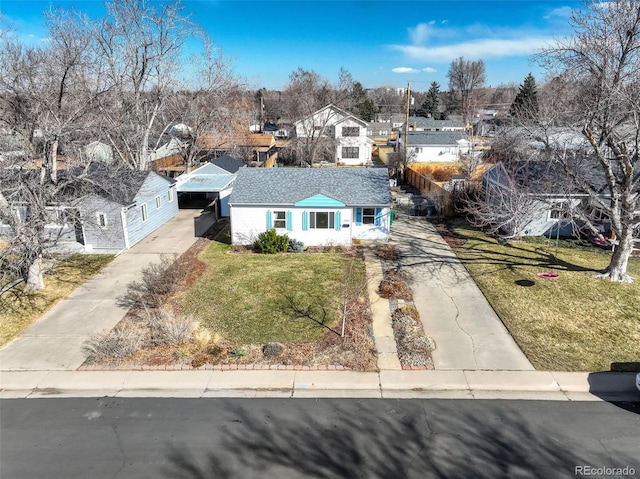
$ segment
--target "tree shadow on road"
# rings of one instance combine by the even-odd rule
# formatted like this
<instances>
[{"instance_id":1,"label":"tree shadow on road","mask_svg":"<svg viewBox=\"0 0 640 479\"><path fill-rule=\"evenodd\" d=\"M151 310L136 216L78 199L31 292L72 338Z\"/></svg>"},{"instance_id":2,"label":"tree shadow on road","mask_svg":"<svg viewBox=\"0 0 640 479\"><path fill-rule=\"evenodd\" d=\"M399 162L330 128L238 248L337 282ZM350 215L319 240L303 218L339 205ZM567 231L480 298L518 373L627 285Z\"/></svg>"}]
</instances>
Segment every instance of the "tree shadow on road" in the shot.
<instances>
[{"instance_id":1,"label":"tree shadow on road","mask_svg":"<svg viewBox=\"0 0 640 479\"><path fill-rule=\"evenodd\" d=\"M225 433L222 447L209 450L200 459L185 447L169 446L167 454L170 465L162 471L164 477L182 479L255 477L382 478L451 478L574 477L574 465L594 463L593 453L587 462L579 446L568 437L540 429L513 410L489 406L487 416L479 418L464 410L464 401L444 402L434 410L428 408L430 401L410 400L398 401L314 400L314 409L302 408L292 403L292 412L278 415L260 407L244 408L230 400L225 406L234 424Z\"/></svg>"}]
</instances>

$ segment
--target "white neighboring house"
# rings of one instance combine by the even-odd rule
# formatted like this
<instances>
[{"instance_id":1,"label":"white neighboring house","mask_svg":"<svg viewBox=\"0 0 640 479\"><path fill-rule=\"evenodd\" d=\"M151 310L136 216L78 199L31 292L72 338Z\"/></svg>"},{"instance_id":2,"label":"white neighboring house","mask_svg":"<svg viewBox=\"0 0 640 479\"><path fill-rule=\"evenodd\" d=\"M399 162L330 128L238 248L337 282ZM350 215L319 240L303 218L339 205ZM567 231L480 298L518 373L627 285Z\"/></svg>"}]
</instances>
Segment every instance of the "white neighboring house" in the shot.
<instances>
[{"instance_id":1,"label":"white neighboring house","mask_svg":"<svg viewBox=\"0 0 640 479\"><path fill-rule=\"evenodd\" d=\"M98 162L110 164L110 165L114 163L114 159L113 150L110 146L104 143L98 141L94 141L85 146L82 151L85 157L91 162L97 161Z\"/></svg>"},{"instance_id":2,"label":"white neighboring house","mask_svg":"<svg viewBox=\"0 0 640 479\"><path fill-rule=\"evenodd\" d=\"M330 104L307 117L295 123L296 137L301 138L316 138L325 137L335 141L335 162L349 166L358 166L371 164L371 154L373 141L367 137L367 123L350 113Z\"/></svg>"},{"instance_id":3,"label":"white neighboring house","mask_svg":"<svg viewBox=\"0 0 640 479\"><path fill-rule=\"evenodd\" d=\"M385 240L389 239L390 215L392 200L388 173L386 168L243 168L238 171L230 201L231 227L231 242L236 245L251 245L261 233L274 228L278 234L284 234L309 246L350 245L356 240Z\"/></svg>"},{"instance_id":4,"label":"white neighboring house","mask_svg":"<svg viewBox=\"0 0 640 479\"><path fill-rule=\"evenodd\" d=\"M460 161L460 154L468 154L471 150L471 142L467 140L464 132L457 131L447 132L437 132L409 132L408 136L407 151L407 155L412 162L453 162ZM401 150L404 147L405 135L402 135L399 141Z\"/></svg>"}]
</instances>

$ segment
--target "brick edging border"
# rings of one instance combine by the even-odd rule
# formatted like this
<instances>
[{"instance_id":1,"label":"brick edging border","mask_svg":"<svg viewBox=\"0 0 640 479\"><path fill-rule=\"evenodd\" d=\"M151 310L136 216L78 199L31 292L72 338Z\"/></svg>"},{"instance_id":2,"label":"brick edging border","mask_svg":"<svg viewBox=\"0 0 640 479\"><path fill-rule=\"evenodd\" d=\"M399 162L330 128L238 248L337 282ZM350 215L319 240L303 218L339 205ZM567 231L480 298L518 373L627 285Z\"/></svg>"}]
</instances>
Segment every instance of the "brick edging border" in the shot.
<instances>
[{"instance_id":1,"label":"brick edging border","mask_svg":"<svg viewBox=\"0 0 640 479\"><path fill-rule=\"evenodd\" d=\"M312 366L290 365L272 365L250 364L206 364L199 367L194 367L188 364L169 365L116 365L112 366L100 365L83 365L78 368L79 371L175 371L198 370L220 370L224 371L237 370L285 370L308 371L350 371L352 370L341 365L324 365Z\"/></svg>"}]
</instances>

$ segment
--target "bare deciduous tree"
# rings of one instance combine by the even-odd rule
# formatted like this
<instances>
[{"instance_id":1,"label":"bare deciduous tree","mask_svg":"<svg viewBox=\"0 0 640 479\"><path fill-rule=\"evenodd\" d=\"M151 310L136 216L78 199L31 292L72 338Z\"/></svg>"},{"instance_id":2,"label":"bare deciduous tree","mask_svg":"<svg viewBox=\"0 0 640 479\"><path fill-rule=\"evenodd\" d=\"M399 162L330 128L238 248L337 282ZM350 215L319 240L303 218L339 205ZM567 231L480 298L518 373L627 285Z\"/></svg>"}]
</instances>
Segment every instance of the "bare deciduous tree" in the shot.
<instances>
[{"instance_id":1,"label":"bare deciduous tree","mask_svg":"<svg viewBox=\"0 0 640 479\"><path fill-rule=\"evenodd\" d=\"M134 169L146 170L151 144L156 146L171 125L159 124L159 118L167 100L167 96L176 89L183 47L197 29L182 12L182 8L178 2L155 4L148 0L118 0L107 3L107 16L96 23L93 28L97 60L104 73L104 80L109 87L109 93L101 104L100 117L104 133L122 163Z\"/></svg>"},{"instance_id":2,"label":"bare deciduous tree","mask_svg":"<svg viewBox=\"0 0 640 479\"><path fill-rule=\"evenodd\" d=\"M567 176L579 189L590 197L593 204L608 216L619 243L603 276L617 282L632 281L627 272L628 260L632 251L634 234L640 227L640 57L640 0L613 0L609 2L588 1L585 10L574 11L571 18L575 32L571 37L561 40L542 52L540 58L545 66L559 73L581 95L569 125L579 128L590 149L585 155L573 149L547 145L552 158L563 166ZM597 168L605 184L595 183L581 174L575 165L584 165L585 161Z\"/></svg>"},{"instance_id":3,"label":"bare deciduous tree","mask_svg":"<svg viewBox=\"0 0 640 479\"><path fill-rule=\"evenodd\" d=\"M469 126L475 109L475 92L483 86L485 82L485 66L483 60L469 61L461 57L451 62L447 75L449 80L449 89L459 103L459 107L462 115L465 126Z\"/></svg>"}]
</instances>

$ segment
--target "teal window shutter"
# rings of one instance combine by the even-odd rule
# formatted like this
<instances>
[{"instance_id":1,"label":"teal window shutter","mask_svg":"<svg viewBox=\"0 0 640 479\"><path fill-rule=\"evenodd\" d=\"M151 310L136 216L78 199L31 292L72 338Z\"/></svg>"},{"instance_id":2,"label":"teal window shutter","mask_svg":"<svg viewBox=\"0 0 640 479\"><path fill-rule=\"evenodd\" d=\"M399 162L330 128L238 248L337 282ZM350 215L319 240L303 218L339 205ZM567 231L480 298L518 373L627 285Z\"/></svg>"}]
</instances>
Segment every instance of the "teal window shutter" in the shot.
<instances>
[{"instance_id":1,"label":"teal window shutter","mask_svg":"<svg viewBox=\"0 0 640 479\"><path fill-rule=\"evenodd\" d=\"M376 208L375 211L375 225L377 226L381 226L382 224L382 208Z\"/></svg>"},{"instance_id":2,"label":"teal window shutter","mask_svg":"<svg viewBox=\"0 0 640 479\"><path fill-rule=\"evenodd\" d=\"M286 227L288 231L292 231L293 229L293 224L292 213L291 211L287 211L286 214Z\"/></svg>"},{"instance_id":3,"label":"teal window shutter","mask_svg":"<svg viewBox=\"0 0 640 479\"><path fill-rule=\"evenodd\" d=\"M307 231L309 228L309 216L307 211L303 211L302 216L302 227L303 231Z\"/></svg>"},{"instance_id":4,"label":"teal window shutter","mask_svg":"<svg viewBox=\"0 0 640 479\"><path fill-rule=\"evenodd\" d=\"M362 223L362 215L363 211L362 208L356 208L356 225L361 225Z\"/></svg>"},{"instance_id":5,"label":"teal window shutter","mask_svg":"<svg viewBox=\"0 0 640 479\"><path fill-rule=\"evenodd\" d=\"M268 210L266 213L266 229L269 230L273 228L273 218L272 211Z\"/></svg>"},{"instance_id":6,"label":"teal window shutter","mask_svg":"<svg viewBox=\"0 0 640 479\"><path fill-rule=\"evenodd\" d=\"M340 231L342 226L341 223L342 223L341 216L341 211L337 211L335 214L335 230Z\"/></svg>"}]
</instances>

